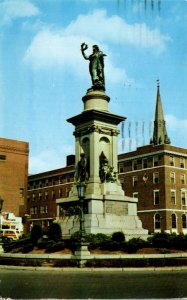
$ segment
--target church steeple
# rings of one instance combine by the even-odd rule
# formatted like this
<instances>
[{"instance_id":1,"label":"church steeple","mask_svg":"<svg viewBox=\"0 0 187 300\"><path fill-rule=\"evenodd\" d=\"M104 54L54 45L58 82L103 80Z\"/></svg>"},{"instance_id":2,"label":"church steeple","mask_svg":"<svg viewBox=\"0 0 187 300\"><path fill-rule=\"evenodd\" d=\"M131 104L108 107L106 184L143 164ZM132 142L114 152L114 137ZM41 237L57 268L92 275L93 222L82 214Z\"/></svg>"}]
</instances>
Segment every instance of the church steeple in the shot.
<instances>
[{"instance_id":1,"label":"church steeple","mask_svg":"<svg viewBox=\"0 0 187 300\"><path fill-rule=\"evenodd\" d=\"M167 134L165 121L164 118L160 93L160 89L159 80L157 80L157 91L156 106L155 115L154 126L153 135L153 139L151 139L150 143L153 143L154 145L165 144L170 144L170 140Z\"/></svg>"}]
</instances>

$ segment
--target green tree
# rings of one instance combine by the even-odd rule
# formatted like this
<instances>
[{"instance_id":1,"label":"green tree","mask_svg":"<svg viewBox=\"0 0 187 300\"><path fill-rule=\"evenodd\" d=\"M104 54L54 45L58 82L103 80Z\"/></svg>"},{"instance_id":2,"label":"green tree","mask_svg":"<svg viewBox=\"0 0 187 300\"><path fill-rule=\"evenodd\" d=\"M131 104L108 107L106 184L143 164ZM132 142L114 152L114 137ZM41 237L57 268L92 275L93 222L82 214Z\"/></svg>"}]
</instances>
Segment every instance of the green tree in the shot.
<instances>
[{"instance_id":1,"label":"green tree","mask_svg":"<svg viewBox=\"0 0 187 300\"><path fill-rule=\"evenodd\" d=\"M50 240L59 241L62 239L62 232L61 227L59 223L54 222L50 224L49 227L48 232L48 236Z\"/></svg>"},{"instance_id":2,"label":"green tree","mask_svg":"<svg viewBox=\"0 0 187 300\"><path fill-rule=\"evenodd\" d=\"M31 234L30 239L33 245L36 245L37 243L37 242L42 235L42 228L38 225L34 225L31 231Z\"/></svg>"}]
</instances>

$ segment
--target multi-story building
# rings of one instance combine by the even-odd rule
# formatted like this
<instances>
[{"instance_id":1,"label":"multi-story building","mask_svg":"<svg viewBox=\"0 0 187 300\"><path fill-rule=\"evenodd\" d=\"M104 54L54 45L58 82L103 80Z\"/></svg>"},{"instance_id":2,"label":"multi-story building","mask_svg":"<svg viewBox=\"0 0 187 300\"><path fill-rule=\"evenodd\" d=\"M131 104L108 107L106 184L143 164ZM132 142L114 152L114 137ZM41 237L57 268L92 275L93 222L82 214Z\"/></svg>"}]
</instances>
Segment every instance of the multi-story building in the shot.
<instances>
[{"instance_id":1,"label":"multi-story building","mask_svg":"<svg viewBox=\"0 0 187 300\"><path fill-rule=\"evenodd\" d=\"M52 221L56 219L57 213L56 199L61 198L67 197L72 185L74 181L74 171L75 155L68 155L67 160L66 167L45 172L29 176L28 181L28 192L27 199L28 213L30 216L29 223L30 221L30 228L34 225L40 225L43 229L47 228Z\"/></svg>"},{"instance_id":2,"label":"multi-story building","mask_svg":"<svg viewBox=\"0 0 187 300\"><path fill-rule=\"evenodd\" d=\"M180 148L170 145L170 140L167 135L162 106L159 87L158 85L157 94L153 138L151 141L150 145L140 147L135 151L119 155L118 157L119 169L119 176L126 194L126 195L138 198L138 214L143 224L144 228L148 229L150 233L163 231L181 233L187 233L187 155L187 149Z\"/></svg>"},{"instance_id":3,"label":"multi-story building","mask_svg":"<svg viewBox=\"0 0 187 300\"><path fill-rule=\"evenodd\" d=\"M3 207L3 211L11 212L17 217L23 217L26 212L27 185L28 175L28 158L29 146L27 142L19 141L10 139L0 138L0 197L4 200Z\"/></svg>"}]
</instances>

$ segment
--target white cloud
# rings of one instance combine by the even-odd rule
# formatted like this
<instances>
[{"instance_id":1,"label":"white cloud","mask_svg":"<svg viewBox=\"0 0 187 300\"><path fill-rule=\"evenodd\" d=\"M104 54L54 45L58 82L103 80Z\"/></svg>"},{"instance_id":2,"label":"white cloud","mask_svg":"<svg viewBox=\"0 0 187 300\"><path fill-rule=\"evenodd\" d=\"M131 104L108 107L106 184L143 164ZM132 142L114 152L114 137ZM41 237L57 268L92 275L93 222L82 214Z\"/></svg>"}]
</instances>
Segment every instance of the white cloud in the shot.
<instances>
[{"instance_id":1,"label":"white cloud","mask_svg":"<svg viewBox=\"0 0 187 300\"><path fill-rule=\"evenodd\" d=\"M166 126L168 130L171 141L172 144L178 146L183 147L187 147L187 119L178 119L176 116L172 115L166 115L165 118L166 122Z\"/></svg>"},{"instance_id":2,"label":"white cloud","mask_svg":"<svg viewBox=\"0 0 187 300\"><path fill-rule=\"evenodd\" d=\"M34 174L51 170L59 168L65 167L66 163L66 156L71 154L74 153L74 150L72 146L64 146L62 147L61 147L60 151L54 150L44 150L40 152L40 153L36 155L30 156L29 161L29 174Z\"/></svg>"},{"instance_id":3,"label":"white cloud","mask_svg":"<svg viewBox=\"0 0 187 300\"><path fill-rule=\"evenodd\" d=\"M49 29L42 29L34 38L31 44L25 53L24 62L31 65L34 70L43 69L53 67L60 67L64 72L67 70L72 72L78 74L80 78L87 75L88 62L83 59L80 49L80 45L85 39L89 46L97 43L97 41L90 38L84 36L68 35L69 36L64 35L62 31L56 31ZM114 83L119 81L132 82L132 79L129 79L124 70L116 67L114 65L110 58L111 56L107 50L107 55L106 59L107 61L105 74L111 74L107 79L108 82L114 82ZM107 47L100 42L100 47L102 50ZM89 54L93 49L88 49Z\"/></svg>"},{"instance_id":4,"label":"white cloud","mask_svg":"<svg viewBox=\"0 0 187 300\"><path fill-rule=\"evenodd\" d=\"M6 24L10 23L13 19L19 18L28 17L34 16L39 14L39 9L29 1L25 0L4 0L4 1L0 3L0 24Z\"/></svg>"},{"instance_id":5,"label":"white cloud","mask_svg":"<svg viewBox=\"0 0 187 300\"><path fill-rule=\"evenodd\" d=\"M165 119L166 119L167 126L171 128L171 130L176 130L177 132L180 128L180 130L185 130L183 131L187 132L187 119L179 119L173 115L166 115Z\"/></svg>"},{"instance_id":6,"label":"white cloud","mask_svg":"<svg viewBox=\"0 0 187 300\"><path fill-rule=\"evenodd\" d=\"M144 24L139 24L129 25L121 18L117 16L107 17L105 10L97 10L92 13L87 15L79 15L76 20L72 22L65 28L56 31L54 28L44 28L36 34L26 52L24 58L24 62L31 66L35 70L53 67L60 67L62 71L66 72L67 70L77 74L81 77L87 75L86 68L88 68L88 62L83 60L80 50L80 44L85 41L89 46L95 44L99 44L100 48L108 56L105 58L106 64L106 78L108 82L119 82L134 83L134 79L129 79L124 69L115 66L113 62L113 58L116 54L111 52L112 46L107 44L126 44L130 44L136 47L149 48L154 51L160 51L164 50L167 37L162 35L158 30L151 30ZM87 54L91 53L92 49L88 49Z\"/></svg>"},{"instance_id":7,"label":"white cloud","mask_svg":"<svg viewBox=\"0 0 187 300\"><path fill-rule=\"evenodd\" d=\"M82 35L90 37L99 41L109 42L117 44L129 44L138 47L149 48L155 52L162 52L165 48L165 42L171 39L168 36L161 34L157 28L152 30L144 23L130 24L126 23L120 16L115 15L108 17L105 10L96 10L92 13L87 15L81 15L66 28L65 33L67 35L77 35L81 32Z\"/></svg>"}]
</instances>

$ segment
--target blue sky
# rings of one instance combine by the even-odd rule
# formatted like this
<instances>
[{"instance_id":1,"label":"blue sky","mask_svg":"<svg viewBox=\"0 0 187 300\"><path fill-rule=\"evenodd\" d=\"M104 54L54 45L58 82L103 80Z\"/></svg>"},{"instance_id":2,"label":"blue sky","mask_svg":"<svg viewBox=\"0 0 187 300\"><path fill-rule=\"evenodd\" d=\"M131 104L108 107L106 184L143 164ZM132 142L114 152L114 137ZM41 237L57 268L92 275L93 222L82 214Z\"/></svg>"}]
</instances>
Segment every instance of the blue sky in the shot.
<instances>
[{"instance_id":1,"label":"blue sky","mask_svg":"<svg viewBox=\"0 0 187 300\"><path fill-rule=\"evenodd\" d=\"M105 71L106 93L111 97L110 106L110 111L127 117L124 127L124 139L119 134L119 153L133 150L138 146L149 143L152 132L157 87L156 80L160 79L160 88L167 129L172 145L187 148L187 14L187 1L182 0L62 0L0 0L0 137L28 141L30 146L29 167L29 172L33 174L65 166L66 155L74 153L74 127L65 120L83 111L83 104L81 99L91 85L91 81L88 70L88 61L84 60L80 51L80 44L85 41L88 45L87 55L91 53L93 44L98 44L101 50L108 55L105 58Z\"/></svg>"}]
</instances>

